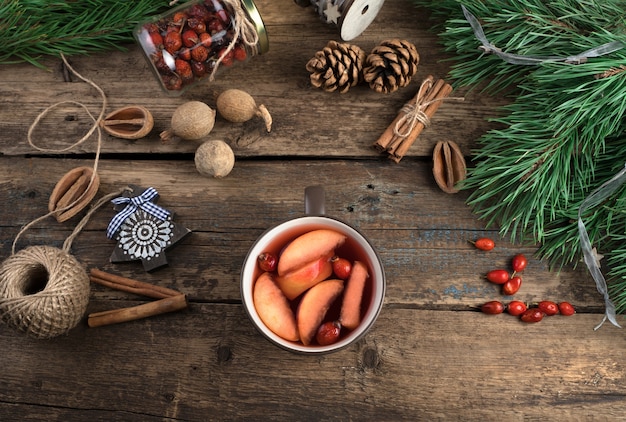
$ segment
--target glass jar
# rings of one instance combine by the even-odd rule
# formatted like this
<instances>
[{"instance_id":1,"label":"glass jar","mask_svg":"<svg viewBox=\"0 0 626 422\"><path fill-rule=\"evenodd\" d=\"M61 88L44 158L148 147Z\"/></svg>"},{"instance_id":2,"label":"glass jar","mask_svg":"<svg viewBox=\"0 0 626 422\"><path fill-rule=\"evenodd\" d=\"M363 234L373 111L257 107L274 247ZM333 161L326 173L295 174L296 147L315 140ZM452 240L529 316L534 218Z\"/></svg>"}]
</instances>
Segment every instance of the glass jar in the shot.
<instances>
[{"instance_id":1,"label":"glass jar","mask_svg":"<svg viewBox=\"0 0 626 422\"><path fill-rule=\"evenodd\" d=\"M219 69L229 67L238 62L244 62L255 55L267 52L269 47L268 38L261 16L252 0L197 0L187 2L161 15L156 16L138 25L133 33L159 82L164 91L170 94L179 95L186 89L201 81L213 79Z\"/></svg>"}]
</instances>

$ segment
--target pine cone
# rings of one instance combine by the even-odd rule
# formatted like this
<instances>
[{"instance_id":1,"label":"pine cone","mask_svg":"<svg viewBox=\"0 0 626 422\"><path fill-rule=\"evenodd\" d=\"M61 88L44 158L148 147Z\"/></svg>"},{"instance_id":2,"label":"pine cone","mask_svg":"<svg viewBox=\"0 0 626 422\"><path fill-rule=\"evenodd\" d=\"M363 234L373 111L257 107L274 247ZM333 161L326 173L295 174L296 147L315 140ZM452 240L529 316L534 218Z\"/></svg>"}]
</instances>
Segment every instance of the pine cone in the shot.
<instances>
[{"instance_id":1,"label":"pine cone","mask_svg":"<svg viewBox=\"0 0 626 422\"><path fill-rule=\"evenodd\" d=\"M395 91L399 88L406 86L410 83L412 77L416 73L419 61L419 55L415 46L411 43L405 40L397 39L391 39L382 42L380 45L376 46L366 58L363 71L363 78L365 82L369 84L370 88L377 92L386 93L390 93Z\"/></svg>"},{"instance_id":2,"label":"pine cone","mask_svg":"<svg viewBox=\"0 0 626 422\"><path fill-rule=\"evenodd\" d=\"M311 72L310 79L312 85L329 92L336 91L343 93L347 92L351 87L356 85L361 81L363 65L366 55L365 51L356 45L345 43L340 43L331 40L322 50L317 52L314 57L310 59L306 65L306 69Z\"/></svg>"}]
</instances>

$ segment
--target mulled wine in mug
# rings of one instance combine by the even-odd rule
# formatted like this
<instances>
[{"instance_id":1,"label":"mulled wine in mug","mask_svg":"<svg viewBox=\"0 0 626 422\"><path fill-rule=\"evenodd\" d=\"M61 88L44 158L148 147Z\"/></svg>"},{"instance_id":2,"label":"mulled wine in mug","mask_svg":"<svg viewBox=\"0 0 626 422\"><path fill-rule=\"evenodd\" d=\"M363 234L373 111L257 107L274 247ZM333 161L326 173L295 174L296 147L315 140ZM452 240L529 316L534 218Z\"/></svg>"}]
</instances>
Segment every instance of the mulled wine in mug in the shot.
<instances>
[{"instance_id":1,"label":"mulled wine in mug","mask_svg":"<svg viewBox=\"0 0 626 422\"><path fill-rule=\"evenodd\" d=\"M343 349L361 338L371 327L379 315L384 299L386 283L382 262L368 239L352 226L335 218L324 215L324 190L317 185L305 189L305 216L288 220L269 229L258 238L246 256L241 273L241 293L244 306L253 324L268 340L285 349L301 353L326 353Z\"/></svg>"}]
</instances>

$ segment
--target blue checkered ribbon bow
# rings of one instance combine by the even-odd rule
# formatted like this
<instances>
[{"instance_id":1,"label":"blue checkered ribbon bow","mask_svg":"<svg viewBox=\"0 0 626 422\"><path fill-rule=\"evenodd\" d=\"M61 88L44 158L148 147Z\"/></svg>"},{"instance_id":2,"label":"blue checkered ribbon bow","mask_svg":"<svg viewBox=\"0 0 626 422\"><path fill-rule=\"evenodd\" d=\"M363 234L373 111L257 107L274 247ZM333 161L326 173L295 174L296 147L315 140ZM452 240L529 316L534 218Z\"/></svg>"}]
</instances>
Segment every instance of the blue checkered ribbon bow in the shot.
<instances>
[{"instance_id":1,"label":"blue checkered ribbon bow","mask_svg":"<svg viewBox=\"0 0 626 422\"><path fill-rule=\"evenodd\" d=\"M140 195L133 197L122 197L114 198L111 202L116 205L121 205L126 204L126 207L116 214L109 224L107 230L107 237L112 238L119 229L125 220L139 209L141 209L150 214L162 220L166 220L170 215L169 211L151 202L159 193L153 188L151 187L147 189Z\"/></svg>"}]
</instances>

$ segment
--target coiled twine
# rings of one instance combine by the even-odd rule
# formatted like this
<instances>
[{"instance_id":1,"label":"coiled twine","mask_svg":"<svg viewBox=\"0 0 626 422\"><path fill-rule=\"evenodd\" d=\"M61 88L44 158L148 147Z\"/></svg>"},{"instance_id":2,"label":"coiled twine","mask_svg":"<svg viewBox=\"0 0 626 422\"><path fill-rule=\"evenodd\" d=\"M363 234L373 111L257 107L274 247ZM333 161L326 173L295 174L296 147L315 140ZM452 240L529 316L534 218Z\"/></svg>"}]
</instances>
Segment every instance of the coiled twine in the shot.
<instances>
[{"instance_id":1,"label":"coiled twine","mask_svg":"<svg viewBox=\"0 0 626 422\"><path fill-rule=\"evenodd\" d=\"M86 311L90 290L89 277L85 269L74 257L64 250L47 246L32 246L15 253L5 260L0 267L0 318L8 325L37 338L52 338L66 333L77 325Z\"/></svg>"}]
</instances>

